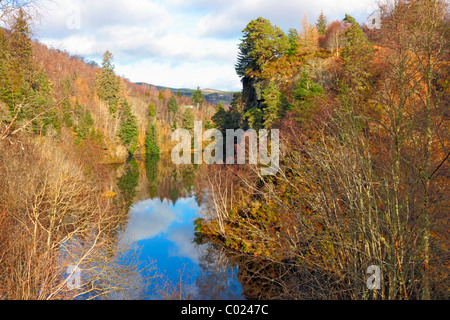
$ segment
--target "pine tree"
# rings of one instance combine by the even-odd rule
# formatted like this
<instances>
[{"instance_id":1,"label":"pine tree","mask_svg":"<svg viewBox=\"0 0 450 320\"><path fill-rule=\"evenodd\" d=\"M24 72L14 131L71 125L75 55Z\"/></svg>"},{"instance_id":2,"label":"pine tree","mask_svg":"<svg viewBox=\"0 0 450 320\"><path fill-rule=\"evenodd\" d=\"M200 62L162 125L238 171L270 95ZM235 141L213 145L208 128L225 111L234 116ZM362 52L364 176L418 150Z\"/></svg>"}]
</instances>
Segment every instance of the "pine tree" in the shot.
<instances>
[{"instance_id":1,"label":"pine tree","mask_svg":"<svg viewBox=\"0 0 450 320\"><path fill-rule=\"evenodd\" d=\"M192 132L194 128L194 116L191 110L191 109L187 108L183 115L182 124L182 128Z\"/></svg>"},{"instance_id":2,"label":"pine tree","mask_svg":"<svg viewBox=\"0 0 450 320\"><path fill-rule=\"evenodd\" d=\"M272 128L274 124L278 121L280 114L280 108L281 106L280 99L281 94L278 90L272 81L269 86L263 93L264 104L263 105L264 109L263 110L263 122L264 120L263 127L267 129Z\"/></svg>"},{"instance_id":3,"label":"pine tree","mask_svg":"<svg viewBox=\"0 0 450 320\"><path fill-rule=\"evenodd\" d=\"M212 118L212 120L214 123L216 128L223 132L228 128L226 127L227 121L227 117L228 115L222 103L219 103L216 108L216 112Z\"/></svg>"},{"instance_id":4,"label":"pine tree","mask_svg":"<svg viewBox=\"0 0 450 320\"><path fill-rule=\"evenodd\" d=\"M325 35L325 32L327 28L328 24L327 18L326 17L323 12L322 10L320 14L316 23L316 27L319 33L319 35Z\"/></svg>"},{"instance_id":5,"label":"pine tree","mask_svg":"<svg viewBox=\"0 0 450 320\"><path fill-rule=\"evenodd\" d=\"M168 108L169 112L171 112L173 116L178 112L179 108L178 103L175 97L173 95L169 101Z\"/></svg>"},{"instance_id":6,"label":"pine tree","mask_svg":"<svg viewBox=\"0 0 450 320\"><path fill-rule=\"evenodd\" d=\"M201 105L205 102L205 99L201 90L200 91L200 87L198 87L197 90L195 90L193 94L193 98L192 98L194 103L196 104L197 108L198 109L199 109Z\"/></svg>"},{"instance_id":7,"label":"pine tree","mask_svg":"<svg viewBox=\"0 0 450 320\"><path fill-rule=\"evenodd\" d=\"M284 55L289 48L289 39L280 28L271 24L269 20L259 17L258 19L251 21L243 31L244 33L244 37L239 47L238 62L236 66L236 71L239 76L243 77L253 72L261 72L268 63L279 58Z\"/></svg>"},{"instance_id":8,"label":"pine tree","mask_svg":"<svg viewBox=\"0 0 450 320\"><path fill-rule=\"evenodd\" d=\"M146 139L146 150L147 160L158 158L159 158L160 153L160 149L158 143L158 136L156 126L151 120L148 127L148 129Z\"/></svg>"},{"instance_id":9,"label":"pine tree","mask_svg":"<svg viewBox=\"0 0 450 320\"><path fill-rule=\"evenodd\" d=\"M159 103L162 104L162 103L164 99L164 95L162 91L159 91L158 96Z\"/></svg>"},{"instance_id":10,"label":"pine tree","mask_svg":"<svg viewBox=\"0 0 450 320\"><path fill-rule=\"evenodd\" d=\"M107 102L109 110L112 115L116 114L119 102L118 100L120 87L118 78L115 74L113 60L113 56L111 52L107 51L104 53L101 71L97 76L96 83L96 87L97 93L99 97Z\"/></svg>"},{"instance_id":11,"label":"pine tree","mask_svg":"<svg viewBox=\"0 0 450 320\"><path fill-rule=\"evenodd\" d=\"M121 106L124 113L119 132L119 136L122 140L125 145L127 145L129 153L133 155L136 150L138 144L139 128L137 124L137 120L136 116L132 112L129 103L125 100Z\"/></svg>"},{"instance_id":12,"label":"pine tree","mask_svg":"<svg viewBox=\"0 0 450 320\"><path fill-rule=\"evenodd\" d=\"M149 106L149 117L155 117L156 115L156 108L154 104L152 103L150 103Z\"/></svg>"},{"instance_id":13,"label":"pine tree","mask_svg":"<svg viewBox=\"0 0 450 320\"><path fill-rule=\"evenodd\" d=\"M299 44L299 38L298 31L294 28L293 28L289 29L288 37L289 39L289 48L287 51L287 55L289 56L293 56L298 52Z\"/></svg>"}]
</instances>

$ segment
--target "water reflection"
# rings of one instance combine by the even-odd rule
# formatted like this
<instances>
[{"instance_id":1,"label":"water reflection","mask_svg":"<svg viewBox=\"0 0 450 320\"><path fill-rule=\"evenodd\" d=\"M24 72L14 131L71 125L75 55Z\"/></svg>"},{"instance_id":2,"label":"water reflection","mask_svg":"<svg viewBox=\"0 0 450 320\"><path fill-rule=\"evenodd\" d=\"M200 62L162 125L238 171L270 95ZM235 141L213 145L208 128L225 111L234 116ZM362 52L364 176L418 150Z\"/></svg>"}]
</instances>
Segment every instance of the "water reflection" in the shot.
<instances>
[{"instance_id":1,"label":"water reflection","mask_svg":"<svg viewBox=\"0 0 450 320\"><path fill-rule=\"evenodd\" d=\"M241 295L242 289L237 278L237 267L230 265L225 255L210 244L198 245L194 242L195 232L194 221L200 217L201 206L195 196L195 188L198 176L199 167L193 166L174 166L168 161L152 159L143 165L136 162L129 163L119 185L134 201L130 208L129 221L122 241L136 244L140 251L140 261L144 266L154 261L158 271L162 276L156 285L149 289L145 294L146 299L180 298L217 299L242 299ZM177 293L167 293L172 290Z\"/></svg>"}]
</instances>

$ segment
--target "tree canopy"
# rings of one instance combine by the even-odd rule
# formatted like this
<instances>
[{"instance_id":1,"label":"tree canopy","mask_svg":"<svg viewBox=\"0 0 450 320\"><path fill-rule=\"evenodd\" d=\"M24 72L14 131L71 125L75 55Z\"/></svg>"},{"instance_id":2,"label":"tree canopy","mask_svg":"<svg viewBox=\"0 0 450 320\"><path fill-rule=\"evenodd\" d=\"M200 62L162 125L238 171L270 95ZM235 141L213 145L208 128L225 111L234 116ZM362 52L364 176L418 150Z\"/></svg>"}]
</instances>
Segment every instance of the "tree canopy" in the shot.
<instances>
[{"instance_id":1,"label":"tree canopy","mask_svg":"<svg viewBox=\"0 0 450 320\"><path fill-rule=\"evenodd\" d=\"M242 78L252 72L261 72L268 63L280 57L285 54L289 47L289 39L280 28L271 24L269 20L259 17L258 19L251 21L243 31L244 36L240 45L239 48L238 62L236 66L236 73Z\"/></svg>"}]
</instances>

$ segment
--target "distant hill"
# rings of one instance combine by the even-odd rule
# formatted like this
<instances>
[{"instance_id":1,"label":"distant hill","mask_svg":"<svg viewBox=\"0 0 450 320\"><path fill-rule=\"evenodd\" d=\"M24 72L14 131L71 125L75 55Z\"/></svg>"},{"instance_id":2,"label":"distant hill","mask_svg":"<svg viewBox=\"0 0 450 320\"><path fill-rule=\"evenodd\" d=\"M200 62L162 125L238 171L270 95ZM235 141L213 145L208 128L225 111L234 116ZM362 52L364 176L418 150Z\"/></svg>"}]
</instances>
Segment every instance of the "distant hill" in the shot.
<instances>
[{"instance_id":1,"label":"distant hill","mask_svg":"<svg viewBox=\"0 0 450 320\"><path fill-rule=\"evenodd\" d=\"M233 100L233 96L235 92L229 92L212 89L202 89L202 92L207 102L212 104L216 104L221 103L225 106L230 105ZM160 86L144 83L137 83L138 85L149 86L155 87L158 90L166 90L166 89L170 90L173 94L177 94L179 91L183 95L193 98L192 97L195 90L194 89L180 88L172 88L168 87Z\"/></svg>"}]
</instances>

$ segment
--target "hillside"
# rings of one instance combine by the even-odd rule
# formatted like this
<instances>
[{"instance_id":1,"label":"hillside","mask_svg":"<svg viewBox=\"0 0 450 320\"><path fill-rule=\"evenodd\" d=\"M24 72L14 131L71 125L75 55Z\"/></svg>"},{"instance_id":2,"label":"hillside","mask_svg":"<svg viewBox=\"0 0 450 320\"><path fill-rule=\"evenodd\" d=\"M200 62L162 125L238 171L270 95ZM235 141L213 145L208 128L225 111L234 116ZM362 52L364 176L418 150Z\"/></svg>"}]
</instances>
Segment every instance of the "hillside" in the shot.
<instances>
[{"instance_id":1,"label":"hillside","mask_svg":"<svg viewBox=\"0 0 450 320\"><path fill-rule=\"evenodd\" d=\"M236 92L230 92L211 89L201 89L203 95L204 95L206 102L212 104L216 105L220 103L226 106L231 104L233 100L233 96ZM143 83L136 83L139 85L146 87L153 87L160 91L170 90L173 94L177 94L179 91L183 95L192 98L195 90L194 89L180 88L173 88L155 85Z\"/></svg>"}]
</instances>

